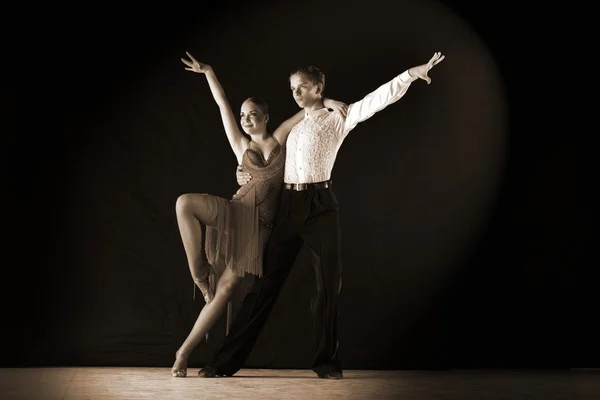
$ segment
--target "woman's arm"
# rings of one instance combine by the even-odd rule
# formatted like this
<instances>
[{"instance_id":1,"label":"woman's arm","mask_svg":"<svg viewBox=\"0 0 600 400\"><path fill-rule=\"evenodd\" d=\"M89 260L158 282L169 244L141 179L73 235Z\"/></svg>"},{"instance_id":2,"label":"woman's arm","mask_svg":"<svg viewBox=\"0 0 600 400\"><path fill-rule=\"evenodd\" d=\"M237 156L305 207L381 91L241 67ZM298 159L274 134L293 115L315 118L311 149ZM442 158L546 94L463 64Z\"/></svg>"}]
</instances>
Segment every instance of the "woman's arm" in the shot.
<instances>
[{"instance_id":1,"label":"woman's arm","mask_svg":"<svg viewBox=\"0 0 600 400\"><path fill-rule=\"evenodd\" d=\"M305 114L304 108L296 113L296 114L285 121L274 131L273 136L282 145L284 145L291 130L294 126L304 118Z\"/></svg>"},{"instance_id":2,"label":"woman's arm","mask_svg":"<svg viewBox=\"0 0 600 400\"><path fill-rule=\"evenodd\" d=\"M282 123L275 131L273 135L282 145L285 143L290 132L293 127L304 118L306 110L302 109L293 116ZM327 98L323 98L323 102L325 107L339 113L344 117L346 117L348 107L345 103Z\"/></svg>"},{"instance_id":3,"label":"woman's arm","mask_svg":"<svg viewBox=\"0 0 600 400\"><path fill-rule=\"evenodd\" d=\"M206 78L215 101L219 107L224 128L231 147L237 158L239 163L241 163L242 156L250 141L243 135L238 126L237 120L225 95L224 91L211 66L207 64L200 63L188 52L186 52L191 61L186 60L182 58L181 61L189 67L185 70L205 74Z\"/></svg>"}]
</instances>

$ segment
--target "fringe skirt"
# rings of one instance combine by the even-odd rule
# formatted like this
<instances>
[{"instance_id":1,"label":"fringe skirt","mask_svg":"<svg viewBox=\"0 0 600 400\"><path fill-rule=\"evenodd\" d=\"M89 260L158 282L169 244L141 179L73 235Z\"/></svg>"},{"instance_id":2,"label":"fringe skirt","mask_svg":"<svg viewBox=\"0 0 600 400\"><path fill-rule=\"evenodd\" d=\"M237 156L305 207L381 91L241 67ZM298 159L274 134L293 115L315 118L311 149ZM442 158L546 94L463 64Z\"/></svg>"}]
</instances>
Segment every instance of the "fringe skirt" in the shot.
<instances>
[{"instance_id":1,"label":"fringe skirt","mask_svg":"<svg viewBox=\"0 0 600 400\"><path fill-rule=\"evenodd\" d=\"M213 223L206 226L205 243L204 249L208 263L212 266L209 276L209 286L214 294L218 280L226 268L230 268L235 275L244 278L235 290L233 296L228 305L226 331L228 332L232 321L239 308L244 297L256 277L261 277L263 273L263 251L271 232L271 228L260 225L259 213L255 203L255 189L253 186L243 197L230 200L220 197L205 194L205 200L215 217L211 219Z\"/></svg>"}]
</instances>

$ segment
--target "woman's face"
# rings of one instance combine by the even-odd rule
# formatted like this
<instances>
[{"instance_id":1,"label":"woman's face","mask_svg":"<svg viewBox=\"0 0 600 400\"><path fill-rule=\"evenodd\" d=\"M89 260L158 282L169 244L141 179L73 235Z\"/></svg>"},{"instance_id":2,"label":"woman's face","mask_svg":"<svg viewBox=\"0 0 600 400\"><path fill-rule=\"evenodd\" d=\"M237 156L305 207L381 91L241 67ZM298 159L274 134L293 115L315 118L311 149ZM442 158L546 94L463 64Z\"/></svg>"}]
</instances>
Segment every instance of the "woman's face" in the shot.
<instances>
[{"instance_id":1,"label":"woman's face","mask_svg":"<svg viewBox=\"0 0 600 400\"><path fill-rule=\"evenodd\" d=\"M240 123L244 131L245 132L250 135L253 134L262 134L266 131L266 127L268 119L268 114L263 113L260 107L251 101L247 101L242 104L240 112Z\"/></svg>"}]
</instances>

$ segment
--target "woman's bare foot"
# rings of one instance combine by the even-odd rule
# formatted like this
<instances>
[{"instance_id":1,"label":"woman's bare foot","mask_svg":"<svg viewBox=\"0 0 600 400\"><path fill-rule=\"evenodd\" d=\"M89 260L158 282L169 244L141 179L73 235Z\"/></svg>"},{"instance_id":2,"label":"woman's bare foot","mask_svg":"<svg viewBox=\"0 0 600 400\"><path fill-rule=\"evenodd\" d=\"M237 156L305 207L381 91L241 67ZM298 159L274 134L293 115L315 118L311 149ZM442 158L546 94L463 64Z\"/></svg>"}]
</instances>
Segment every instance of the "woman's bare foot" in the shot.
<instances>
[{"instance_id":1,"label":"woman's bare foot","mask_svg":"<svg viewBox=\"0 0 600 400\"><path fill-rule=\"evenodd\" d=\"M171 371L173 377L186 377L187 373L188 355L184 354L179 349L176 353L176 359Z\"/></svg>"}]
</instances>

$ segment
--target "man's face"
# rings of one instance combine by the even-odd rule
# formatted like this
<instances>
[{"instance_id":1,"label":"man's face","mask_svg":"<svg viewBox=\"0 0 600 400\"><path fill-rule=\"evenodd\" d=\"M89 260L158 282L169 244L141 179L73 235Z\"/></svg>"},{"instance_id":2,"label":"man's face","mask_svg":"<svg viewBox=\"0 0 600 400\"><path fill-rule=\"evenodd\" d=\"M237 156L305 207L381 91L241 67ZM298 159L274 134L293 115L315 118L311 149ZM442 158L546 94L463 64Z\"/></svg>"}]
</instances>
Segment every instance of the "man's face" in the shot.
<instances>
[{"instance_id":1,"label":"man's face","mask_svg":"<svg viewBox=\"0 0 600 400\"><path fill-rule=\"evenodd\" d=\"M315 85L307 78L303 75L298 73L290 76L290 86L293 96L299 107L304 108L311 107L313 104L321 99L321 85Z\"/></svg>"}]
</instances>

